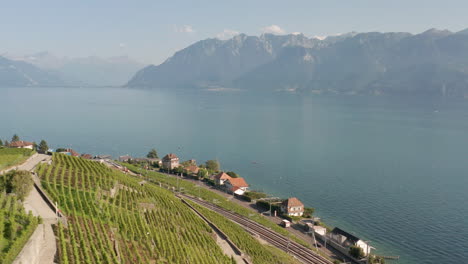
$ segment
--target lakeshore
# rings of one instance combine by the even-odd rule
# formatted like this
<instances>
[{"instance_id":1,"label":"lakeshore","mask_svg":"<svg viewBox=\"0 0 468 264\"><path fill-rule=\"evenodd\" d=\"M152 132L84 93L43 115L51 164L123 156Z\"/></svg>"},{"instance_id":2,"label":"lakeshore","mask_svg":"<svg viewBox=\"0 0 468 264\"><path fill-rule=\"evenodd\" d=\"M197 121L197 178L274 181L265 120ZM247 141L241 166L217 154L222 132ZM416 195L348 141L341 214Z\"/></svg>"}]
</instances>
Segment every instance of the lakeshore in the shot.
<instances>
[{"instance_id":1,"label":"lakeshore","mask_svg":"<svg viewBox=\"0 0 468 264\"><path fill-rule=\"evenodd\" d=\"M176 152L182 158L196 157L200 160L219 158L225 170L234 170L247 180L251 187L277 197L297 196L304 204L315 206L315 214L328 224L369 239L378 250L379 254L400 256L399 264L432 263L454 263L452 259L466 259L468 255L464 247L468 233L460 224L468 212L465 207L468 166L465 159L468 146L466 135L466 104L450 100L438 101L434 100L418 101L380 97L370 100L360 97L316 97L287 95L262 97L245 97L241 94L205 93L201 94L153 91L136 91L120 89L88 89L30 88L12 89L4 88L1 92L5 95L1 105L3 138L18 133L28 140L46 138L57 146L70 147L81 153L105 153L116 157L127 153L134 157L145 156L148 146L157 146L160 153ZM61 99L51 104L41 104L52 94ZM155 121L149 121L147 115L155 116Z\"/></svg>"}]
</instances>

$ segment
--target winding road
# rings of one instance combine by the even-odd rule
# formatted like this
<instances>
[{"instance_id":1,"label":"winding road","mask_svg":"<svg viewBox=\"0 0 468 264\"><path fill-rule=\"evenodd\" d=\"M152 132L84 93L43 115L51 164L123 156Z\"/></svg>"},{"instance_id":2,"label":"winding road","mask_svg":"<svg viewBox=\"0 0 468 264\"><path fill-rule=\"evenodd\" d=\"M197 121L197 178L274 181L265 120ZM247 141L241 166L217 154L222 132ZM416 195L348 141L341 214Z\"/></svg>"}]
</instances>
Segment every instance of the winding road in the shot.
<instances>
[{"instance_id":1,"label":"winding road","mask_svg":"<svg viewBox=\"0 0 468 264\"><path fill-rule=\"evenodd\" d=\"M54 263L54 257L56 253L56 243L55 236L52 229L52 224L57 224L57 218L54 212L47 204L39 193L36 188L33 188L23 203L26 212L31 211L34 216L39 216L43 219L43 223L39 225L23 249L13 263L16 264L50 264ZM21 170L32 171L40 162L47 162L51 160L51 156L40 154L35 154L22 164L1 172L0 174L2 174L12 170ZM37 184L39 184L37 179L33 178Z\"/></svg>"}]
</instances>

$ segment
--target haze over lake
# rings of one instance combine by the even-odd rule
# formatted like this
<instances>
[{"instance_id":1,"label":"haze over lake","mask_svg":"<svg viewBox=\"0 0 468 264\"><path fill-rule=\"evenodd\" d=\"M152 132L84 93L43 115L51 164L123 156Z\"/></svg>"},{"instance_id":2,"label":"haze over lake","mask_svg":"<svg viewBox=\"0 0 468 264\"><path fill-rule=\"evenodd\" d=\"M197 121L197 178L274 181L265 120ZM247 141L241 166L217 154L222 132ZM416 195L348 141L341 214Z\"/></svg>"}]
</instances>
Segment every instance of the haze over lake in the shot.
<instances>
[{"instance_id":1,"label":"haze over lake","mask_svg":"<svg viewBox=\"0 0 468 264\"><path fill-rule=\"evenodd\" d=\"M208 159L219 159L224 170L234 170L247 180L253 189L261 190L282 197L295 196L316 209L316 214L330 225L340 227L370 241L380 255L401 255L399 263L461 263L468 258L468 191L468 101L443 99L345 96L305 96L293 94L249 94L242 92L151 91L113 88L0 88L0 138L9 140L15 132L26 140L47 140L52 147L70 147L81 153L121 155L143 156L154 146L161 156L173 151L183 160L194 158L200 163Z\"/></svg>"}]
</instances>

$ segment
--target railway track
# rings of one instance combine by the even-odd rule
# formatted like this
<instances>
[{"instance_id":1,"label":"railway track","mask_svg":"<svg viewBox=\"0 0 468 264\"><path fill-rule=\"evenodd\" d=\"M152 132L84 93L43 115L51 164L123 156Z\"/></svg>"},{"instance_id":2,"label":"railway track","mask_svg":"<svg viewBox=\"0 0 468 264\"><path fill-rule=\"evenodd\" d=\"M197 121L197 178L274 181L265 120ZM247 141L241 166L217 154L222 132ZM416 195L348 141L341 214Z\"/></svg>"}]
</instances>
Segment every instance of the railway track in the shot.
<instances>
[{"instance_id":1,"label":"railway track","mask_svg":"<svg viewBox=\"0 0 468 264\"><path fill-rule=\"evenodd\" d=\"M220 214L243 227L245 230L253 235L257 236L271 244L288 253L289 253L304 263L311 264L331 264L331 262L318 254L294 241L254 221L208 202L184 194L180 194L179 196L194 202Z\"/></svg>"}]
</instances>

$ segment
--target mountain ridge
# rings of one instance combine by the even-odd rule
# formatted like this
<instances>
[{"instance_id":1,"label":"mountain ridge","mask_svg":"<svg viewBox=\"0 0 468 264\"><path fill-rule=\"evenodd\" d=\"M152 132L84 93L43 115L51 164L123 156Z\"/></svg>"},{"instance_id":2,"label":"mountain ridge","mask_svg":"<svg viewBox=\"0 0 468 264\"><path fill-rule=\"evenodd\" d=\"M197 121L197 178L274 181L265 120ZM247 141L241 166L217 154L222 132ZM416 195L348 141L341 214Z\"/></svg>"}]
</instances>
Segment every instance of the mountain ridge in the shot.
<instances>
[{"instance_id":1,"label":"mountain ridge","mask_svg":"<svg viewBox=\"0 0 468 264\"><path fill-rule=\"evenodd\" d=\"M373 94L402 94L464 97L468 95L468 29L453 33L447 30L430 29L419 34L414 34L403 32L389 32L385 33L375 32L359 33L353 32L323 39L309 38L301 34L279 35L265 34L258 36L249 36L241 34L227 40L209 39L199 41L177 52L160 65L151 65L140 70L125 86L132 88L191 88L202 89L213 86L227 87L246 90L310 92L318 93Z\"/></svg>"}]
</instances>

